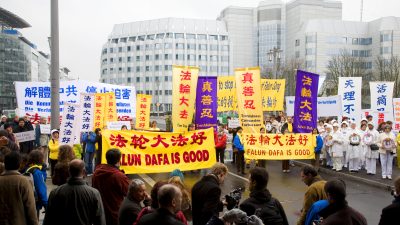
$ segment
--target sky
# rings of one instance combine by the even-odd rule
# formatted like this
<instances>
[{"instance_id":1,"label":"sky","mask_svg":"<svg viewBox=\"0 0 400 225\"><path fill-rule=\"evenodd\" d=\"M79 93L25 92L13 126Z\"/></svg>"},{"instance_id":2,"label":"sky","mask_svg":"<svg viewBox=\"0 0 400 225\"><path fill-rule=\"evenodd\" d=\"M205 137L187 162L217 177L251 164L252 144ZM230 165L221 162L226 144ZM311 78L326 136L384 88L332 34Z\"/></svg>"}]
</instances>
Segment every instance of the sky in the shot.
<instances>
[{"instance_id":1,"label":"sky","mask_svg":"<svg viewBox=\"0 0 400 225\"><path fill-rule=\"evenodd\" d=\"M115 24L169 17L207 19L216 19L224 8L232 5L237 6L256 7L261 0L144 0L140 1L136 0L59 0L60 54L60 66L69 68L73 77L91 81L98 81L100 77L100 56L102 47ZM49 53L48 37L50 36L50 0L0 0L0 7L12 12L27 21L32 27L19 30L26 38L37 45L39 50ZM364 0L364 21L370 21L385 16L395 16L400 17L400 0ZM360 20L360 0L342 0L343 20Z\"/></svg>"}]
</instances>

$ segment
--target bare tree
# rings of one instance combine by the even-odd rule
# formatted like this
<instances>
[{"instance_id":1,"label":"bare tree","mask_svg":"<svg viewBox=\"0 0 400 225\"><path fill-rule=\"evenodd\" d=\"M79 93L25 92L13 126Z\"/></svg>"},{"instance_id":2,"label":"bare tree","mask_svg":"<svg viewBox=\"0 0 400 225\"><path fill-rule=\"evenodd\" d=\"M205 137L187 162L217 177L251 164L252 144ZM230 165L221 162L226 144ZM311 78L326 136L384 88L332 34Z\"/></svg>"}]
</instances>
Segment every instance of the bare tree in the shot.
<instances>
[{"instance_id":1,"label":"bare tree","mask_svg":"<svg viewBox=\"0 0 400 225\"><path fill-rule=\"evenodd\" d=\"M400 58L397 56L393 56L388 59L385 58L381 56L377 56L375 60L374 79L380 81L393 81L394 83L394 87L393 96L395 97L399 97L400 95L400 89L399 91L400 83Z\"/></svg>"}]
</instances>

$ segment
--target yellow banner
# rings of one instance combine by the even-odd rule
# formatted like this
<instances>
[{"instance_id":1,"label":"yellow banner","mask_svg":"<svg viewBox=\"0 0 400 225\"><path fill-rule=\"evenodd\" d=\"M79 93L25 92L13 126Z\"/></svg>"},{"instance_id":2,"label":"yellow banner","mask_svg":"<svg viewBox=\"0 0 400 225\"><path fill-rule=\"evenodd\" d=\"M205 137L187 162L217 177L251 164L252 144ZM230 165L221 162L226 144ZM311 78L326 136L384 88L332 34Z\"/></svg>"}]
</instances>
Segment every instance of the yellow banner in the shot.
<instances>
[{"instance_id":1,"label":"yellow banner","mask_svg":"<svg viewBox=\"0 0 400 225\"><path fill-rule=\"evenodd\" d=\"M253 68L235 69L235 73L237 92L237 100L239 115L239 121L242 128L244 132L253 133L259 133L261 127L263 127L263 114L261 100L260 73L260 69L257 67Z\"/></svg>"},{"instance_id":2,"label":"yellow banner","mask_svg":"<svg viewBox=\"0 0 400 225\"><path fill-rule=\"evenodd\" d=\"M150 95L141 94L137 94L136 109L136 126L135 124L136 129L144 130L149 129L150 119L150 107L152 100L152 96Z\"/></svg>"},{"instance_id":3,"label":"yellow banner","mask_svg":"<svg viewBox=\"0 0 400 225\"><path fill-rule=\"evenodd\" d=\"M115 93L111 92L106 92L108 93L104 93L105 99L105 104L104 113L105 111L104 118L104 124L107 124L107 122L111 122L116 121L118 120L116 106L116 100Z\"/></svg>"},{"instance_id":4,"label":"yellow banner","mask_svg":"<svg viewBox=\"0 0 400 225\"><path fill-rule=\"evenodd\" d=\"M121 150L122 155L120 163L122 169L128 174L153 173L170 172L176 169L180 169L181 171L202 169L211 167L216 161L214 137L214 132L212 127L207 129L188 132L183 134L179 133L154 132L140 131L124 131L104 130L102 133L102 143L103 149L107 149L116 148ZM105 156L107 152L103 150L102 155L102 163L106 161Z\"/></svg>"},{"instance_id":5,"label":"yellow banner","mask_svg":"<svg viewBox=\"0 0 400 225\"><path fill-rule=\"evenodd\" d=\"M236 84L235 77L233 76L221 76L223 77L218 77L218 90L217 94L218 100L218 112L232 111L237 110Z\"/></svg>"},{"instance_id":6,"label":"yellow banner","mask_svg":"<svg viewBox=\"0 0 400 225\"><path fill-rule=\"evenodd\" d=\"M175 64L172 68L173 72L173 79L172 112L172 116L173 132L186 132L188 129L188 125L192 123L194 112L195 106L196 92L198 76L199 69L198 67L184 66L175 66Z\"/></svg>"},{"instance_id":7,"label":"yellow banner","mask_svg":"<svg viewBox=\"0 0 400 225\"><path fill-rule=\"evenodd\" d=\"M285 84L285 79L261 79L262 106L263 110L264 111L282 111L284 110L284 106Z\"/></svg>"},{"instance_id":8,"label":"yellow banner","mask_svg":"<svg viewBox=\"0 0 400 225\"><path fill-rule=\"evenodd\" d=\"M311 134L267 134L243 133L242 137L245 150L245 159L255 159L278 160L301 159L315 159L314 148L315 141L312 140L316 137Z\"/></svg>"},{"instance_id":9,"label":"yellow banner","mask_svg":"<svg viewBox=\"0 0 400 225\"><path fill-rule=\"evenodd\" d=\"M99 128L103 129L104 125L105 106L106 104L106 97L104 93L96 93L95 95L95 99L94 118L94 124L93 129Z\"/></svg>"}]
</instances>

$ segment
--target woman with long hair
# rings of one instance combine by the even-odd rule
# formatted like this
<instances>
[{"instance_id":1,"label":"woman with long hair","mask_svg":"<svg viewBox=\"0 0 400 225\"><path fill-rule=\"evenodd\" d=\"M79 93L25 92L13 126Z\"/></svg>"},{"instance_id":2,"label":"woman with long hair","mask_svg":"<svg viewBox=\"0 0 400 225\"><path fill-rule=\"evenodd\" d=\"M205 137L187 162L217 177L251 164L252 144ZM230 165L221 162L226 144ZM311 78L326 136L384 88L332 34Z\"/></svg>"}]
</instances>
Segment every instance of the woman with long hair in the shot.
<instances>
[{"instance_id":1,"label":"woman with long hair","mask_svg":"<svg viewBox=\"0 0 400 225\"><path fill-rule=\"evenodd\" d=\"M61 145L59 148L58 159L54 169L54 173L52 177L52 183L55 185L59 185L59 186L66 183L70 175L69 174L68 166L69 162L76 158L72 147L68 145Z\"/></svg>"}]
</instances>

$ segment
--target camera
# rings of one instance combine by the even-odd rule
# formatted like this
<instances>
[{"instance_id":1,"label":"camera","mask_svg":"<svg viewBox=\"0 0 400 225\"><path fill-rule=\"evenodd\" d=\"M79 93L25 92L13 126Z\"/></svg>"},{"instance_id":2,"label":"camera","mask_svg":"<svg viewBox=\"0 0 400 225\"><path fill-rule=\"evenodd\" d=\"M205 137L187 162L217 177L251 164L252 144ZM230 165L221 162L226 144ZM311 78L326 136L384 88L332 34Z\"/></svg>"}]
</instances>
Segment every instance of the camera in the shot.
<instances>
[{"instance_id":1,"label":"camera","mask_svg":"<svg viewBox=\"0 0 400 225\"><path fill-rule=\"evenodd\" d=\"M245 188L243 187L239 187L234 189L227 195L225 195L225 199L227 203L227 209L230 210L234 208L238 208L239 203L242 196L242 192L244 192Z\"/></svg>"}]
</instances>

